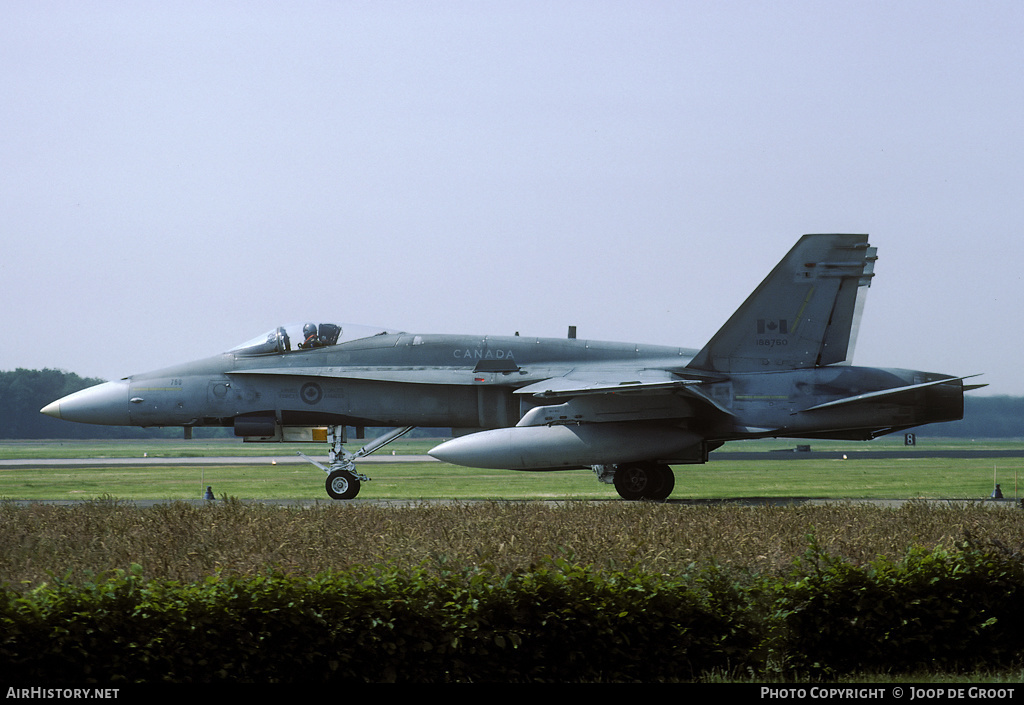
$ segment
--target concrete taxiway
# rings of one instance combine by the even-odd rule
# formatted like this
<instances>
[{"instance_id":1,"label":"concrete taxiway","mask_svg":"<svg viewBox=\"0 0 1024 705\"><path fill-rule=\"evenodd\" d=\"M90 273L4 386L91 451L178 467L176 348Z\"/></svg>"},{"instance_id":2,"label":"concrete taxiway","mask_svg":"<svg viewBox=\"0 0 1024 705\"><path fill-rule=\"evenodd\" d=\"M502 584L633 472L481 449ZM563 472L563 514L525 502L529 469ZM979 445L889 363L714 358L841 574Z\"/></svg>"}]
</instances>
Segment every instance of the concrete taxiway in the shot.
<instances>
[{"instance_id":1,"label":"concrete taxiway","mask_svg":"<svg viewBox=\"0 0 1024 705\"><path fill-rule=\"evenodd\" d=\"M150 466L155 467L178 466L211 466L289 464L308 464L307 460L298 456L232 456L210 457L162 457L158 456L101 458L15 459L0 459L0 469L7 467L59 467ZM407 455L399 456L382 455L359 458L358 463L441 462L427 455ZM327 463L327 456L313 458L323 463Z\"/></svg>"},{"instance_id":2,"label":"concrete taxiway","mask_svg":"<svg viewBox=\"0 0 1024 705\"><path fill-rule=\"evenodd\" d=\"M835 459L858 460L944 458L952 459L1024 458L1024 449L992 450L916 450L813 451L782 450L762 452L729 452L717 451L710 454L710 461L788 461ZM115 466L210 466L284 464L303 464L309 462L297 455L264 455L258 456L178 457L144 456L140 457L29 459L0 459L0 467L92 467ZM428 455L398 455L379 454L358 458L357 463L431 463L442 462ZM315 460L326 464L327 456L315 456Z\"/></svg>"}]
</instances>

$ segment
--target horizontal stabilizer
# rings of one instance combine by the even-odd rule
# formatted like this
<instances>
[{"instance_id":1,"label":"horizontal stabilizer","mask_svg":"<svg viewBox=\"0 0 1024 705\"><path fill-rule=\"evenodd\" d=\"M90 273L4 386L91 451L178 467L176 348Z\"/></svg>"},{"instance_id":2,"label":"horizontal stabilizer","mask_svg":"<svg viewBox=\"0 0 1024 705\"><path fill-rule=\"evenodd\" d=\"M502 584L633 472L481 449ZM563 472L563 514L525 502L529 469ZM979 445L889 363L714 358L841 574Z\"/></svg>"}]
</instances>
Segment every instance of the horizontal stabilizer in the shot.
<instances>
[{"instance_id":1,"label":"horizontal stabilizer","mask_svg":"<svg viewBox=\"0 0 1024 705\"><path fill-rule=\"evenodd\" d=\"M864 402L874 402L885 398L934 386L975 377L980 375L976 374L967 376L946 378L923 383L887 389L848 397L817 405L804 410L808 412ZM987 385L977 385L973 388Z\"/></svg>"}]
</instances>

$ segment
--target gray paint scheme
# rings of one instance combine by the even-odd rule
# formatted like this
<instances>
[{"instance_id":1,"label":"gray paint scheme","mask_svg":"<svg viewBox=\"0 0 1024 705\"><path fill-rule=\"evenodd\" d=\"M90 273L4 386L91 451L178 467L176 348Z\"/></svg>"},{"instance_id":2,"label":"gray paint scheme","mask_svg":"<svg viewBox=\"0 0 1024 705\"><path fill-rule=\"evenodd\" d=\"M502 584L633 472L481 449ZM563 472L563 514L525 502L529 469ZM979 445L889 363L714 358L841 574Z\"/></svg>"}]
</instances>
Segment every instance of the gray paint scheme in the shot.
<instances>
[{"instance_id":1,"label":"gray paint scheme","mask_svg":"<svg viewBox=\"0 0 1024 705\"><path fill-rule=\"evenodd\" d=\"M765 437L866 439L928 423L962 419L964 391L984 385L964 385L962 377L917 371L855 367L851 363L863 298L874 274L876 252L863 234L804 235L703 349L546 338L415 334L368 330L352 335L321 323L321 347L290 346L297 332L281 328L227 353L163 370L138 374L72 394L45 407L43 413L72 421L133 426L233 426L239 436L277 439L298 428L327 426L335 430L328 481L330 496L348 498L358 491L360 478L342 444L344 427L453 427L456 437L430 451L438 459L469 466L533 470L593 467L600 480L613 483L622 497L662 499L673 489L672 464L706 462L709 452L730 440Z\"/></svg>"}]
</instances>

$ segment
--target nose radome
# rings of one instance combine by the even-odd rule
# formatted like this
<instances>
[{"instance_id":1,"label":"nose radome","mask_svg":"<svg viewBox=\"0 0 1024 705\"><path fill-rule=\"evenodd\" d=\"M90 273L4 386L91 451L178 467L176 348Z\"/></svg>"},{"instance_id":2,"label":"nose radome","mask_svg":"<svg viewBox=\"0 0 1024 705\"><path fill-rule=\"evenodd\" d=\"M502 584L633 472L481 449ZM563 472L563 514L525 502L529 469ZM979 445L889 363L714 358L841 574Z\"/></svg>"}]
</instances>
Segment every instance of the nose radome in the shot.
<instances>
[{"instance_id":1,"label":"nose radome","mask_svg":"<svg viewBox=\"0 0 1024 705\"><path fill-rule=\"evenodd\" d=\"M115 381L102 383L71 394L49 404L41 409L41 413L63 420L84 423L111 425L130 425L128 405L129 384L125 381Z\"/></svg>"}]
</instances>

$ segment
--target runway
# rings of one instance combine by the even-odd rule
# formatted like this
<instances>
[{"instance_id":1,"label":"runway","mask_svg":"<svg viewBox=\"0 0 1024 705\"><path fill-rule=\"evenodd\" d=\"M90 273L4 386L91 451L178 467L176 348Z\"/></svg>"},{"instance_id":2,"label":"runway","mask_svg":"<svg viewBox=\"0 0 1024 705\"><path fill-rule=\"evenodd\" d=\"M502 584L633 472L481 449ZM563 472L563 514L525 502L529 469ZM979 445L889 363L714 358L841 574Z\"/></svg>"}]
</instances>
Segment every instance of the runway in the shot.
<instances>
[{"instance_id":1,"label":"runway","mask_svg":"<svg viewBox=\"0 0 1024 705\"><path fill-rule=\"evenodd\" d=\"M298 456L283 455L279 456L229 456L207 457L162 457L158 456L103 458L14 459L0 459L0 468L51 467L82 467L127 466L139 467L192 466L269 465L309 464L307 460ZM427 455L404 455L400 456L381 455L359 458L356 463L398 463L421 462L441 462ZM309 456L322 463L327 463L327 456Z\"/></svg>"},{"instance_id":2,"label":"runway","mask_svg":"<svg viewBox=\"0 0 1024 705\"><path fill-rule=\"evenodd\" d=\"M709 457L710 462L721 461L754 461L851 460L906 459L945 458L949 459L1024 458L1024 448L1020 449L958 450L909 450L811 451L784 450L761 452L712 452ZM297 455L263 455L259 456L176 457L147 456L139 457L95 458L17 459L0 459L0 468L49 467L77 467L132 466L136 467L261 465L272 464L305 464L309 462ZM358 464L403 463L440 463L437 459L427 455L392 455L382 454L362 457L357 460ZM310 456L322 463L328 462L326 456Z\"/></svg>"},{"instance_id":3,"label":"runway","mask_svg":"<svg viewBox=\"0 0 1024 705\"><path fill-rule=\"evenodd\" d=\"M949 449L923 450L870 450L812 451L781 450L762 452L728 452L716 451L709 454L710 461L723 460L776 460L789 461L793 460L850 459L854 460L943 458L954 459L1015 458L1024 457L1024 448L1020 449L954 450Z\"/></svg>"}]
</instances>

